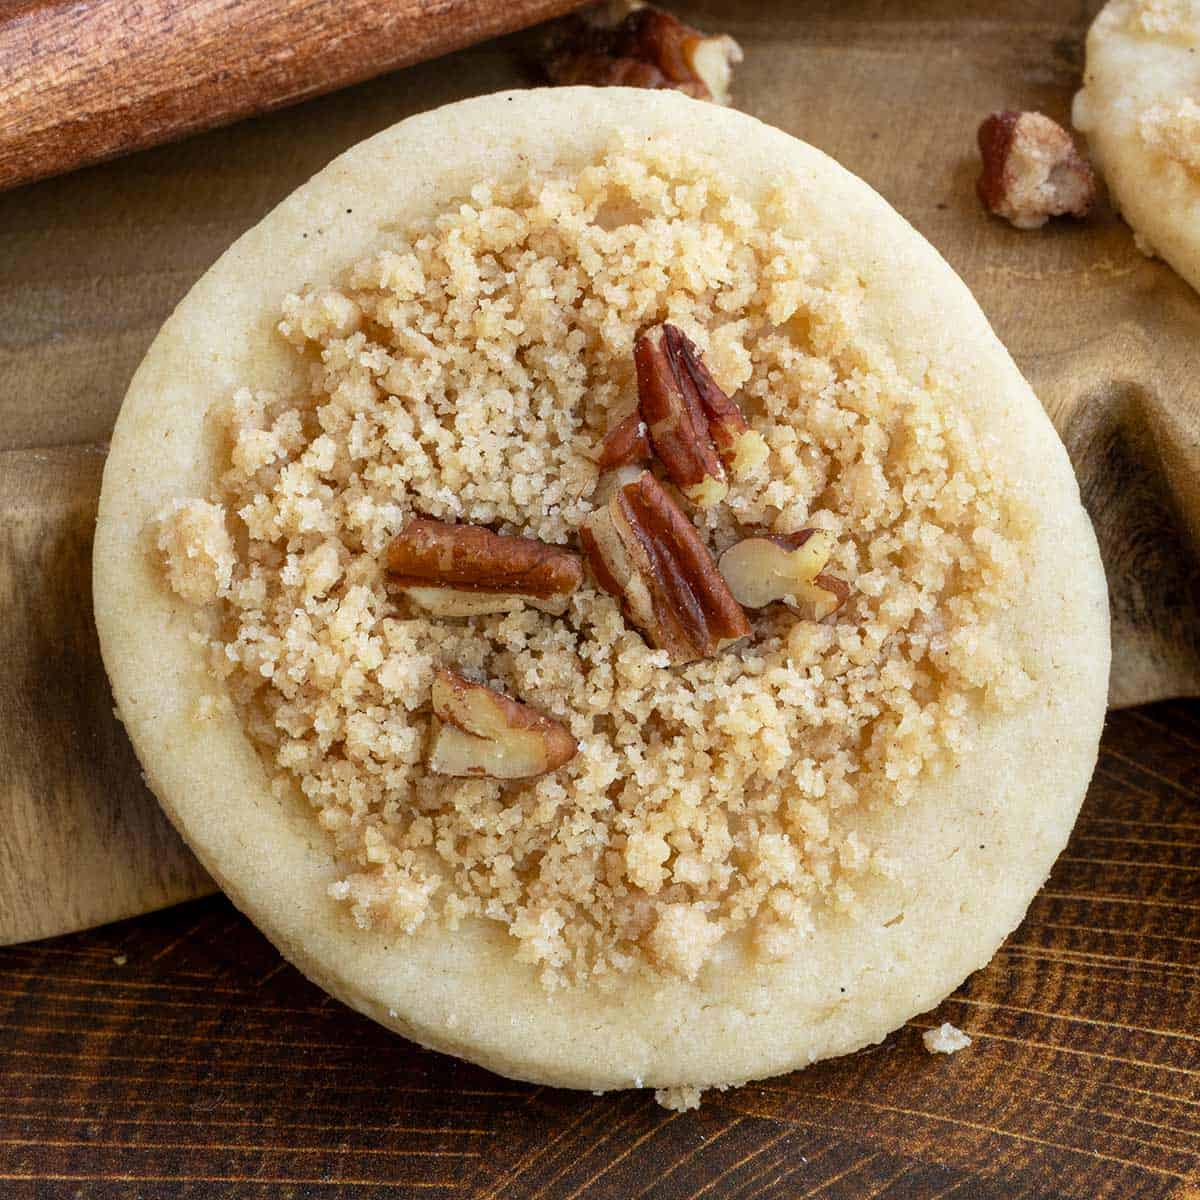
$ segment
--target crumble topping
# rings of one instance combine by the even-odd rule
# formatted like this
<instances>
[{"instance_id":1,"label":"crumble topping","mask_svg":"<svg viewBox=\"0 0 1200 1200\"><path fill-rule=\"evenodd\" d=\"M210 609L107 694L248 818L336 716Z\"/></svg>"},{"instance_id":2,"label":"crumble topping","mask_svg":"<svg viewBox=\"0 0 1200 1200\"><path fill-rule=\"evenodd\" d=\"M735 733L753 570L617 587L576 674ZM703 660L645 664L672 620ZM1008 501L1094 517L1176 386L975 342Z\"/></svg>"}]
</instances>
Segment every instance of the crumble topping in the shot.
<instances>
[{"instance_id":1,"label":"crumble topping","mask_svg":"<svg viewBox=\"0 0 1200 1200\"><path fill-rule=\"evenodd\" d=\"M853 911L860 880L898 868L853 831L854 816L872 805L905 805L924 774L940 772L967 750L972 709L1019 704L1033 685L994 625L1022 587L1018 557L1031 517L988 466L987 451L935 371L915 387L861 331L862 284L847 264L825 261L791 227L787 193L748 197L723 180L719 164L676 145L621 138L584 170L479 184L436 217L390 235L339 279L286 298L278 330L293 348L304 382L286 396L242 390L214 414L228 435L229 464L208 501L177 501L161 514L156 538L170 585L189 600L221 606L210 659L281 791L298 786L328 836L342 875L330 893L361 926L412 931L425 921L484 917L508 928L518 960L538 965L546 986L611 982L632 969L696 976L734 930L766 960L792 954L823 906ZM686 332L767 449L734 475L722 504L687 512L715 556L753 530L784 537L806 526L829 531L836 546L829 569L854 583L849 601L823 624L776 604L750 615L754 636L721 655L674 668L625 621L615 600L588 578L560 616L528 608L463 619L435 618L387 587L386 547L413 516L468 522L566 547L593 508L597 447L636 393L632 349L640 329L667 320ZM449 667L537 707L566 727L580 749L566 766L536 779L446 778L427 769L431 686L437 668Z\"/></svg>"},{"instance_id":2,"label":"crumble topping","mask_svg":"<svg viewBox=\"0 0 1200 1200\"><path fill-rule=\"evenodd\" d=\"M1200 105L1190 97L1184 97L1178 101L1155 104L1146 110L1139 119L1139 129L1143 140L1149 148L1169 158L1200 178Z\"/></svg>"},{"instance_id":3,"label":"crumble topping","mask_svg":"<svg viewBox=\"0 0 1200 1200\"><path fill-rule=\"evenodd\" d=\"M1197 41L1197 32L1200 28L1200 2L1196 0L1140 0L1131 6L1128 22L1131 31L1152 36L1176 38L1185 42Z\"/></svg>"},{"instance_id":4,"label":"crumble topping","mask_svg":"<svg viewBox=\"0 0 1200 1200\"><path fill-rule=\"evenodd\" d=\"M698 1087L682 1085L668 1088L656 1089L654 1095L656 1102L662 1107L669 1110L682 1113L699 1108L702 1097L702 1090Z\"/></svg>"},{"instance_id":5,"label":"crumble topping","mask_svg":"<svg viewBox=\"0 0 1200 1200\"><path fill-rule=\"evenodd\" d=\"M205 604L227 594L232 580L236 560L224 510L220 505L197 499L176 499L170 503L159 520L156 546L164 562L170 587L183 599L194 604Z\"/></svg>"}]
</instances>

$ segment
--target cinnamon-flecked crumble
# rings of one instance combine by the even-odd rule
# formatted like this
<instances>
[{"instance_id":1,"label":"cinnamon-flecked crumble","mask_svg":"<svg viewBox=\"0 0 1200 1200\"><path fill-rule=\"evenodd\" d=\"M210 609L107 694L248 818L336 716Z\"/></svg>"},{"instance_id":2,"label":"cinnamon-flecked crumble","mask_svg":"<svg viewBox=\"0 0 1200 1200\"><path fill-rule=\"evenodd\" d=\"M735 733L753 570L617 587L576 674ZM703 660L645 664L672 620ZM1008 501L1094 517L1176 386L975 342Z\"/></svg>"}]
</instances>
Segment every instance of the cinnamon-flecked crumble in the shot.
<instances>
[{"instance_id":1,"label":"cinnamon-flecked crumble","mask_svg":"<svg viewBox=\"0 0 1200 1200\"><path fill-rule=\"evenodd\" d=\"M785 957L803 941L821 907L854 909L859 880L899 869L848 828L858 806L905 804L925 773L942 771L967 749L972 706L1012 707L1032 685L994 624L1021 589L1020 548L1032 518L989 468L986 452L936 373L915 387L862 332L863 289L852 264L821 260L806 241L785 191L750 198L724 181L718 164L674 145L617 139L602 158L581 171L478 185L439 216L391 236L341 277L285 299L278 333L293 349L305 383L287 396L240 391L216 413L228 433L229 465L206 500L163 511L155 542L179 594L221 606L210 658L281 789L298 786L329 836L341 873L330 893L361 926L409 930L436 918L451 926L476 915L502 923L549 987L651 969L695 977L729 932L744 929L763 958ZM627 415L636 393L633 347L639 331L664 320L683 330L769 451L731 473L720 504L685 508L715 558L750 533L781 537L809 527L831 532L835 547L827 569L853 586L845 605L820 624L779 603L748 613L753 634L715 656L675 667L623 619L619 603L587 577L560 616L530 607L458 620L428 615L388 584L387 545L414 516L468 523L576 549L598 479L595 460L607 429ZM534 779L449 778L427 768L432 681L441 666L482 682L562 723L579 747L566 766Z\"/></svg>"}]
</instances>

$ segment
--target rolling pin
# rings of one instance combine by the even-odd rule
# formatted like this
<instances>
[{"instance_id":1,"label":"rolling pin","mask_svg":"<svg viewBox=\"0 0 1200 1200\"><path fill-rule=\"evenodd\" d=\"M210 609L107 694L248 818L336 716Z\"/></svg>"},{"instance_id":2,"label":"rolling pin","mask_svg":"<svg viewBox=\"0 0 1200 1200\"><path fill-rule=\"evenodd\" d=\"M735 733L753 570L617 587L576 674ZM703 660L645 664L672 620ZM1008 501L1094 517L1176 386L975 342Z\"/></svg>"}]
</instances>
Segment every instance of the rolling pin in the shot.
<instances>
[{"instance_id":1,"label":"rolling pin","mask_svg":"<svg viewBox=\"0 0 1200 1200\"><path fill-rule=\"evenodd\" d=\"M0 0L0 190L77 168L300 101L558 15L579 5L578 0Z\"/></svg>"}]
</instances>

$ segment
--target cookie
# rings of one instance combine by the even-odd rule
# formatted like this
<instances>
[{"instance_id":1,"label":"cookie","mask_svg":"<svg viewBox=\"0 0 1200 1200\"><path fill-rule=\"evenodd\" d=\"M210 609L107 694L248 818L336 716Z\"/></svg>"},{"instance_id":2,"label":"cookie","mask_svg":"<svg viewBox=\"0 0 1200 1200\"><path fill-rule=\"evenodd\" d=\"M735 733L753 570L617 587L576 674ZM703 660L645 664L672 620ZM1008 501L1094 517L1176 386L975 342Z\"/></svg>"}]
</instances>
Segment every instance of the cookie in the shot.
<instances>
[{"instance_id":1,"label":"cookie","mask_svg":"<svg viewBox=\"0 0 1200 1200\"><path fill-rule=\"evenodd\" d=\"M1111 0L1097 17L1088 33L1084 85L1074 100L1073 123L1087 136L1093 159L1101 169L1114 202L1134 230L1140 250L1161 257L1195 288L1200 288L1200 5L1193 0Z\"/></svg>"},{"instance_id":2,"label":"cookie","mask_svg":"<svg viewBox=\"0 0 1200 1200\"><path fill-rule=\"evenodd\" d=\"M746 116L667 93L569 88L488 95L410 119L345 153L238 241L184 299L147 354L122 407L106 469L95 543L96 622L119 710L154 792L213 877L294 964L339 999L410 1038L518 1078L579 1088L702 1088L771 1075L876 1042L983 966L1018 922L1067 839L1096 759L1110 657L1104 573L1066 454L1046 416L964 285L934 250L872 190L818 151Z\"/></svg>"}]
</instances>

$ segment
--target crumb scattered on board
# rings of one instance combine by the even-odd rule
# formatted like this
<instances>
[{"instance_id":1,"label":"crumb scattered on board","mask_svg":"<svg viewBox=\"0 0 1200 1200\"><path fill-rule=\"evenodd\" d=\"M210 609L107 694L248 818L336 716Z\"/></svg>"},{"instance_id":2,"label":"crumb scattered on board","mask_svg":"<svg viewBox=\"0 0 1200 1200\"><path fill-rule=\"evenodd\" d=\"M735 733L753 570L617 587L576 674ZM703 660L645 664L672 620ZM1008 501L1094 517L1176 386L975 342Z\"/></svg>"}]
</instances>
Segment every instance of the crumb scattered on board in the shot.
<instances>
[{"instance_id":1,"label":"crumb scattered on board","mask_svg":"<svg viewBox=\"0 0 1200 1200\"><path fill-rule=\"evenodd\" d=\"M923 1032L922 1039L926 1050L932 1054L952 1054L968 1047L972 1044L972 1040L966 1033L949 1023L944 1023L940 1026Z\"/></svg>"},{"instance_id":2,"label":"crumb scattered on board","mask_svg":"<svg viewBox=\"0 0 1200 1200\"><path fill-rule=\"evenodd\" d=\"M698 1087L690 1086L676 1086L655 1090L654 1096L657 1103L664 1108L678 1112L684 1112L699 1108L703 1091Z\"/></svg>"}]
</instances>

